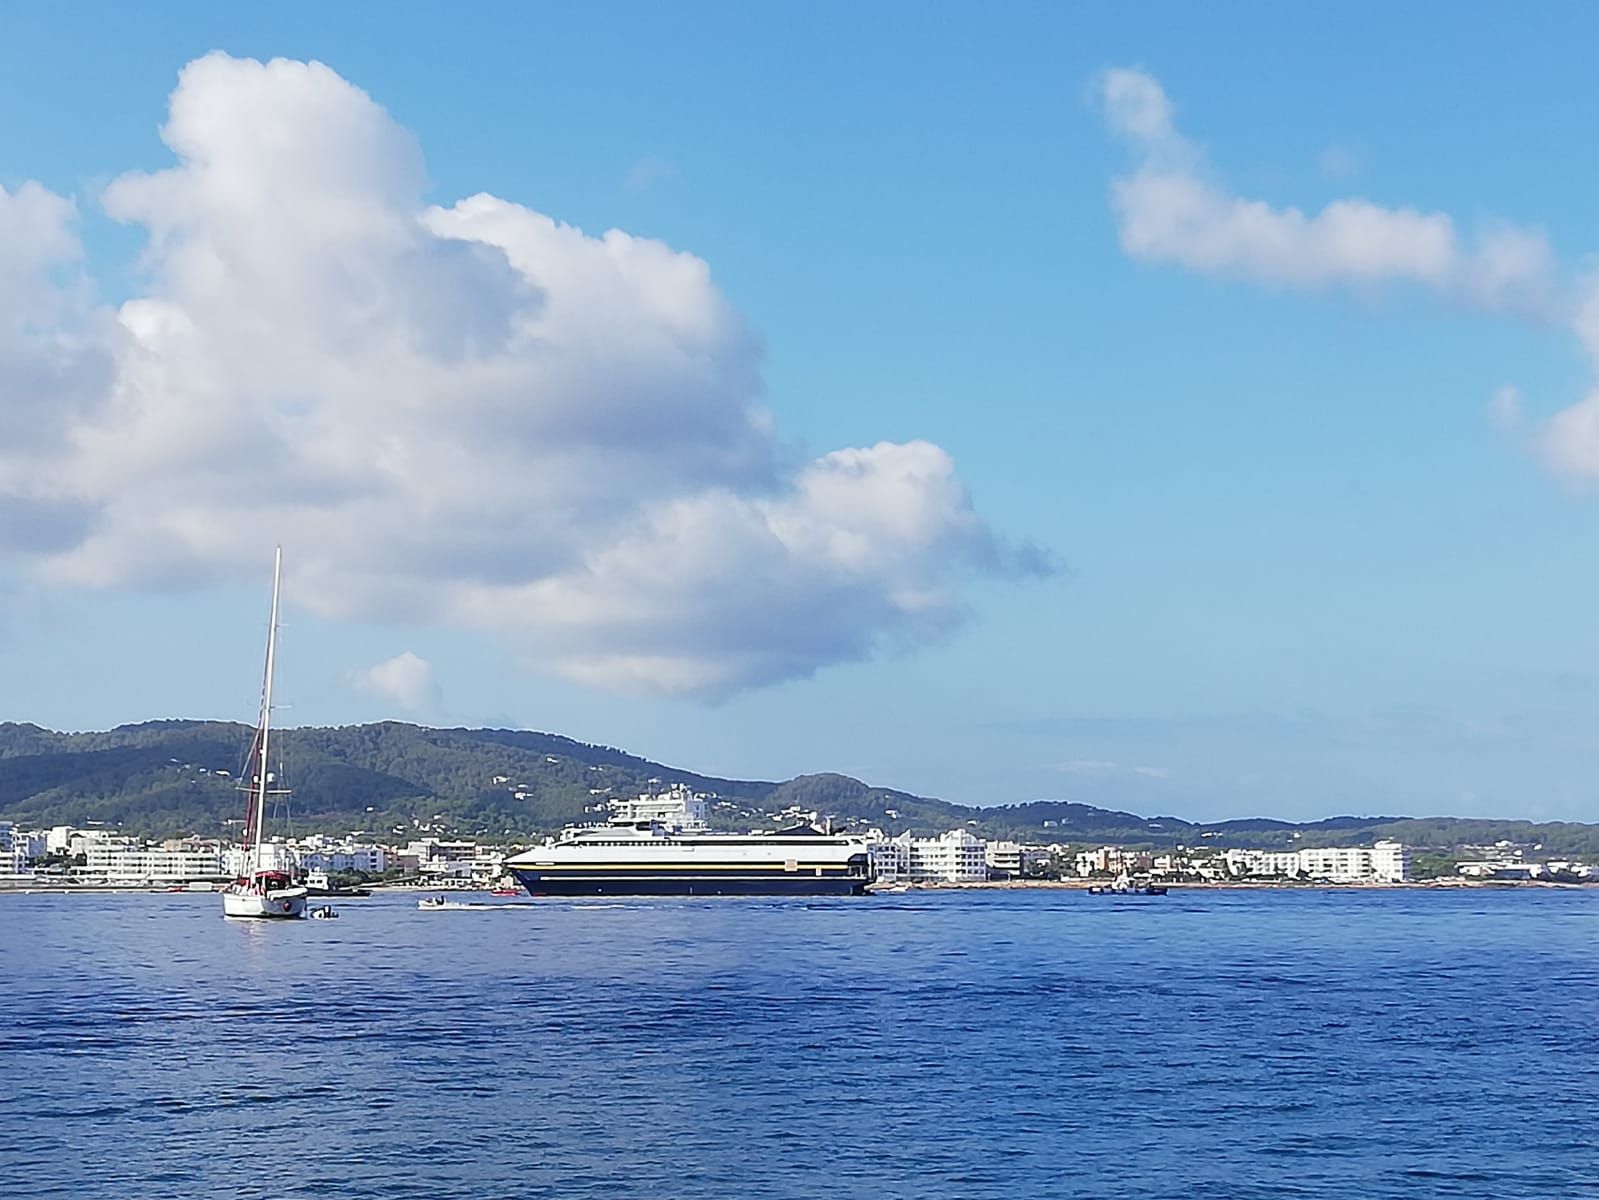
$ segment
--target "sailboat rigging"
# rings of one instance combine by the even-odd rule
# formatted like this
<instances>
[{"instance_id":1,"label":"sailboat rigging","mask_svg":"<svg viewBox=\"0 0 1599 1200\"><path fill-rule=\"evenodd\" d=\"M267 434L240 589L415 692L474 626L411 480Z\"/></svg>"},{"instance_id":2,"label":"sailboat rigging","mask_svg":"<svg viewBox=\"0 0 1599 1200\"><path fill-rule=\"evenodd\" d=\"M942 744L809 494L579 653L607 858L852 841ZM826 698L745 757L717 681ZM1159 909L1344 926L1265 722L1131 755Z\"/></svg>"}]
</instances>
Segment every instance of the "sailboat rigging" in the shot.
<instances>
[{"instance_id":1,"label":"sailboat rigging","mask_svg":"<svg viewBox=\"0 0 1599 1200\"><path fill-rule=\"evenodd\" d=\"M224 917L273 918L298 918L304 915L308 888L296 886L287 870L264 863L262 851L265 839L266 798L276 779L270 769L272 693L274 677L282 554L279 546L274 561L272 597L260 713L244 777L248 781L250 801L246 816L245 837L246 860L243 874L222 891Z\"/></svg>"}]
</instances>

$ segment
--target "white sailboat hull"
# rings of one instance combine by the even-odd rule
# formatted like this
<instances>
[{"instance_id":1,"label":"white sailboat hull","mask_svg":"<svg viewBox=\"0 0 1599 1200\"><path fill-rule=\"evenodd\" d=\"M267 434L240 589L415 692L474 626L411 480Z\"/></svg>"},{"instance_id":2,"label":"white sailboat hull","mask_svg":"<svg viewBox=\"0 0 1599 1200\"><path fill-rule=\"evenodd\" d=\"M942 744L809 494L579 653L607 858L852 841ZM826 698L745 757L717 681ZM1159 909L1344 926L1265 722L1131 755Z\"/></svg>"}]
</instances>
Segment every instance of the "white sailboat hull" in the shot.
<instances>
[{"instance_id":1,"label":"white sailboat hull","mask_svg":"<svg viewBox=\"0 0 1599 1200\"><path fill-rule=\"evenodd\" d=\"M222 896L224 916L232 918L260 918L291 919L304 917L308 891L304 888L277 889L266 893L223 891Z\"/></svg>"},{"instance_id":2,"label":"white sailboat hull","mask_svg":"<svg viewBox=\"0 0 1599 1200\"><path fill-rule=\"evenodd\" d=\"M305 916L308 888L294 885L290 870L263 869L262 847L265 836L266 798L274 779L269 748L276 643L278 623L282 555L280 546L274 558L272 593L259 722L248 765L240 778L251 782L252 810L247 822L248 872L222 891L224 918L295 919Z\"/></svg>"}]
</instances>

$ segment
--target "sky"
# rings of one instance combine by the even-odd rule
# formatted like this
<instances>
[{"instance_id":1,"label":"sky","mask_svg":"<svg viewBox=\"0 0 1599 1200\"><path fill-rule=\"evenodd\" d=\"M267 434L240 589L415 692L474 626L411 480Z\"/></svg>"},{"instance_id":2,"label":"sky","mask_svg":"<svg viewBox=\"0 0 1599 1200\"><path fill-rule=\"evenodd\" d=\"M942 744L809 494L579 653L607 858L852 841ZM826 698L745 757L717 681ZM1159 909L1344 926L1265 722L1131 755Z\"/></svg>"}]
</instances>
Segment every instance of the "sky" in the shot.
<instances>
[{"instance_id":1,"label":"sky","mask_svg":"<svg viewBox=\"0 0 1599 1200\"><path fill-rule=\"evenodd\" d=\"M1198 820L1395 813L1599 820L1599 493L1599 157L1590 151L1592 6L1404 6L883 4L479 4L457 13L386 4L165 5L161 22L121 5L13 8L0 47L0 719L87 730L158 718L255 719L273 548L284 547L279 722L331 726L386 719L551 731L709 774L769 780L823 770L969 804L1064 799Z\"/></svg>"}]
</instances>

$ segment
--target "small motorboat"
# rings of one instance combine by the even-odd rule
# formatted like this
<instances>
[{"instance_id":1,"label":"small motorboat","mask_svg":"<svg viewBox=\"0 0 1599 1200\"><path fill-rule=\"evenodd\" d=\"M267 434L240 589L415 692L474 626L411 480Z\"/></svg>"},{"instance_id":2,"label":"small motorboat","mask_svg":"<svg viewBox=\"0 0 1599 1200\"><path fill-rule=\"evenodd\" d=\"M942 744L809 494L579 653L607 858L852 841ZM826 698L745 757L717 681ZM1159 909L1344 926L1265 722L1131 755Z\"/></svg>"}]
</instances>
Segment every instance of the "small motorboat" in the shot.
<instances>
[{"instance_id":1,"label":"small motorboat","mask_svg":"<svg viewBox=\"0 0 1599 1200\"><path fill-rule=\"evenodd\" d=\"M1136 883L1128 875L1122 875L1111 884L1093 885L1087 889L1089 895L1161 896L1167 895L1168 886L1149 883Z\"/></svg>"},{"instance_id":2,"label":"small motorboat","mask_svg":"<svg viewBox=\"0 0 1599 1200\"><path fill-rule=\"evenodd\" d=\"M310 911L309 916L314 919L336 919L339 915L335 909L328 905L324 905Z\"/></svg>"},{"instance_id":3,"label":"small motorboat","mask_svg":"<svg viewBox=\"0 0 1599 1200\"><path fill-rule=\"evenodd\" d=\"M487 909L502 907L483 903L474 903L448 899L442 896L424 898L418 901L418 909L426 911L452 910Z\"/></svg>"}]
</instances>

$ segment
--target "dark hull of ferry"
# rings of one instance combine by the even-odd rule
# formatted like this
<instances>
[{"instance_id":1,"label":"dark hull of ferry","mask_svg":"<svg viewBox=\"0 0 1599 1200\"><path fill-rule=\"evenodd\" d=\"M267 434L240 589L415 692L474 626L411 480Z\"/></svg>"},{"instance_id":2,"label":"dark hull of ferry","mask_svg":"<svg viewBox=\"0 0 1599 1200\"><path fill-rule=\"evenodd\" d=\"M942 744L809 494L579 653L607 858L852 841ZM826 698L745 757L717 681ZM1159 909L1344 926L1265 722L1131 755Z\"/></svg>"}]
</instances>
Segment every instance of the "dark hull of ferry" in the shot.
<instances>
[{"instance_id":1,"label":"dark hull of ferry","mask_svg":"<svg viewBox=\"0 0 1599 1200\"><path fill-rule=\"evenodd\" d=\"M856 876L822 876L794 874L709 875L629 873L622 875L576 870L555 872L512 868L512 874L531 895L561 897L624 896L779 896L863 895L870 880Z\"/></svg>"}]
</instances>

